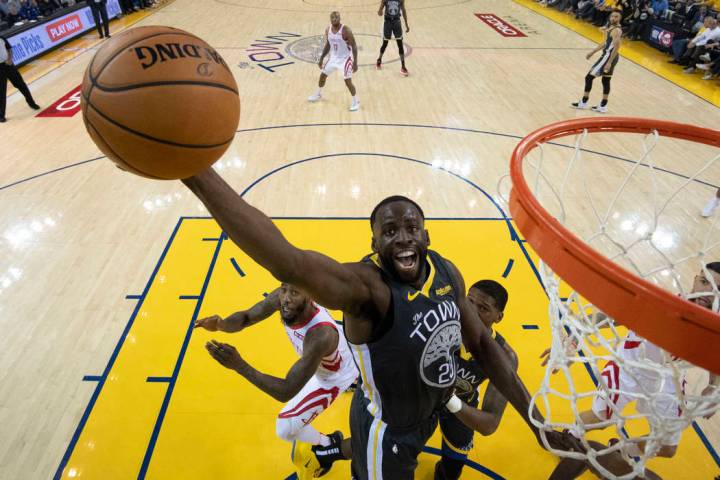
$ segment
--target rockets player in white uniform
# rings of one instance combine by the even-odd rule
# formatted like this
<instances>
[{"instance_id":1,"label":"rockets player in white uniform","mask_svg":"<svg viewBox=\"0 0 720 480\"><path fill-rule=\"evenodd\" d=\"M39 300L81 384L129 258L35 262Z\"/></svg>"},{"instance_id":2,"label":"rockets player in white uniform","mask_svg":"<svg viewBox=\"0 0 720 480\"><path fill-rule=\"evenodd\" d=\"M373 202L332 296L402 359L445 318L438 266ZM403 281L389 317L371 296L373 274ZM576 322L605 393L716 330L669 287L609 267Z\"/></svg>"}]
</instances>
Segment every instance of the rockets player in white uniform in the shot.
<instances>
[{"instance_id":1,"label":"rockets player in white uniform","mask_svg":"<svg viewBox=\"0 0 720 480\"><path fill-rule=\"evenodd\" d=\"M255 369L244 360L233 346L213 340L207 342L206 347L211 356L225 367L236 371L261 390L281 402L287 402L276 420L276 432L279 437L290 442L300 441L310 445L329 446L334 438L338 444L342 439L340 431L329 435L322 435L310 423L333 403L339 394L347 390L355 381L358 375L351 353L341 328L332 318L326 309L316 304L305 294L293 286L284 283L263 300L248 310L236 312L225 319L217 315L197 320L195 326L211 331L238 332L269 317L276 311L280 311L283 326L300 359L292 365L285 378L279 378L262 373Z\"/></svg>"},{"instance_id":2,"label":"rockets player in white uniform","mask_svg":"<svg viewBox=\"0 0 720 480\"><path fill-rule=\"evenodd\" d=\"M608 361L601 373L601 380L610 390L606 396L602 387L598 387L598 392L593 399L592 409L579 413L586 430L590 430L607 427L603 425L593 427L589 426L611 419L630 403L637 400L637 411L643 413L654 407L664 419L681 418L683 405L679 404L676 386L671 374L665 369L662 373L643 368L633 367L632 362L643 364L649 361L659 365L667 365L669 359L660 347L628 330L627 336L616 346L616 354L622 361L620 365L612 360ZM720 261L706 264L707 274L703 271L695 276L690 301L709 309L718 310L718 305L712 305L717 295L717 289L713 295L713 286L720 289ZM550 477L551 480L564 480L577 478L588 466L581 461L572 459L563 459ZM629 467L618 451L603 457L598 457L598 461L607 469L617 475L629 473ZM661 438L661 445L654 456L670 458L676 454L682 431L676 431ZM709 381L701 395L709 395L715 389L720 387L720 376L709 373ZM628 455L638 456L645 447L645 441L629 445ZM637 397L647 394L655 396L654 406L650 406L642 399ZM602 312L596 312L596 322L600 322L607 318ZM646 469L646 479L660 478L655 474ZM685 388L685 378L679 379L681 388ZM605 446L590 442L596 450ZM697 296L692 294L711 293L711 295ZM650 430L658 428L650 422ZM547 349L542 356L547 356L551 350Z\"/></svg>"},{"instance_id":3,"label":"rockets player in white uniform","mask_svg":"<svg viewBox=\"0 0 720 480\"><path fill-rule=\"evenodd\" d=\"M357 71L357 45L351 29L346 25L341 24L339 12L333 11L330 15L331 25L325 30L325 45L318 64L321 70L317 92L307 99L311 102L320 101L327 77L337 70L342 72L345 83L352 96L350 111L359 111L359 101L356 93L356 89L352 82L352 74ZM330 53L329 59L326 64L323 59Z\"/></svg>"}]
</instances>

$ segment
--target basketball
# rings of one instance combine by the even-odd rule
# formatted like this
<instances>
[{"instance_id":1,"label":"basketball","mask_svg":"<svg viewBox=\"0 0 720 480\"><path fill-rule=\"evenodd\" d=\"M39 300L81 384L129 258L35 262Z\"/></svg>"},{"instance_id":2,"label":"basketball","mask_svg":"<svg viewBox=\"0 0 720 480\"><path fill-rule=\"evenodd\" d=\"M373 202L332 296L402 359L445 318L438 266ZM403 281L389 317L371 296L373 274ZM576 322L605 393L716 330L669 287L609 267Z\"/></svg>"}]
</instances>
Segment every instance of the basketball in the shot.
<instances>
[{"instance_id":1,"label":"basketball","mask_svg":"<svg viewBox=\"0 0 720 480\"><path fill-rule=\"evenodd\" d=\"M131 29L112 37L97 52L85 71L81 92L83 120L88 133L102 152L122 169L145 177L157 179L177 179L186 178L206 169L222 156L233 140L239 122L240 101L236 82L228 66L218 52L201 39L185 31L165 26L148 26Z\"/></svg>"}]
</instances>

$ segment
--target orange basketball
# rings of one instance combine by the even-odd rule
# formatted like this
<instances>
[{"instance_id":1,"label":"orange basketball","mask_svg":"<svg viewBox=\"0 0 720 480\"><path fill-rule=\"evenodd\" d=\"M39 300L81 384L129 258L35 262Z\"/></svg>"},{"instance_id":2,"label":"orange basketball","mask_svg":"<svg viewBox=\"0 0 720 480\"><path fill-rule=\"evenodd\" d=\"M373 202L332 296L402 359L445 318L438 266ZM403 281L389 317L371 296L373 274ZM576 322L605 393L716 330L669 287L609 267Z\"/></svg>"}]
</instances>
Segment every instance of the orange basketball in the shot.
<instances>
[{"instance_id":1,"label":"orange basketball","mask_svg":"<svg viewBox=\"0 0 720 480\"><path fill-rule=\"evenodd\" d=\"M239 123L240 101L236 82L228 66L219 54L204 41L186 31L164 26L147 26L132 29L112 37L97 52L85 72L82 87L82 105L83 119L88 132L101 151L123 169L145 177L160 179L177 179L189 177L207 168L220 158L232 142Z\"/></svg>"}]
</instances>

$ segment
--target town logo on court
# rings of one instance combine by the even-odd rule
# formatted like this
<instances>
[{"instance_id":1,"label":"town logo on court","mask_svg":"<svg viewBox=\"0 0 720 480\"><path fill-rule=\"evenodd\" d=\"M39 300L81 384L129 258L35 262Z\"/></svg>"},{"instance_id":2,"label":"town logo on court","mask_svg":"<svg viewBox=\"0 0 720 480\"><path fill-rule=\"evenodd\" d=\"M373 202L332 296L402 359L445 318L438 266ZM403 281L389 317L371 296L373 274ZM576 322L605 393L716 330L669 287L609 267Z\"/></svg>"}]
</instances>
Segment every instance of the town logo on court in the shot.
<instances>
[{"instance_id":1,"label":"town logo on court","mask_svg":"<svg viewBox=\"0 0 720 480\"><path fill-rule=\"evenodd\" d=\"M325 35L317 35L309 37L303 37L288 44L285 49L286 53L291 57L304 62L317 64L322 53L325 42ZM379 35L374 35L358 33L353 33L358 47L358 52L368 52L379 51L383 38ZM397 48L392 48L395 42L391 42L391 46L388 46L383 59L384 64L396 62L400 61ZM408 44L404 42L405 56L409 56L412 52L412 48ZM375 63L361 64L358 66L375 66ZM373 55L367 58L375 58Z\"/></svg>"}]
</instances>

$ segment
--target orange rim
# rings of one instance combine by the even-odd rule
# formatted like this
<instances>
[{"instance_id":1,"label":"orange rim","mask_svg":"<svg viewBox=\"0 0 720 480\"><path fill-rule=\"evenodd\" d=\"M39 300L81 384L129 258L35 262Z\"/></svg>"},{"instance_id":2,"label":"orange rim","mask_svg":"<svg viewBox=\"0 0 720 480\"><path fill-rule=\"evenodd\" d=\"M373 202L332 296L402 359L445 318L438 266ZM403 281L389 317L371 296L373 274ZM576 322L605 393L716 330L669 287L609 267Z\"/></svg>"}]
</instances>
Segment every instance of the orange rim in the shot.
<instances>
[{"instance_id":1,"label":"orange rim","mask_svg":"<svg viewBox=\"0 0 720 480\"><path fill-rule=\"evenodd\" d=\"M720 148L720 131L666 121L626 117L604 117L600 118L586 118L557 122L541 128L528 135L516 146L511 159L510 171L513 185L510 196L510 211L517 226L544 262L576 291L610 316L671 353L720 375L720 348L713 347L720 344L720 315L681 298L631 273L597 252L572 233L542 207L526 183L522 167L525 156L540 144L561 137L588 132L620 132L644 134L655 131L662 136L683 139Z\"/></svg>"}]
</instances>

